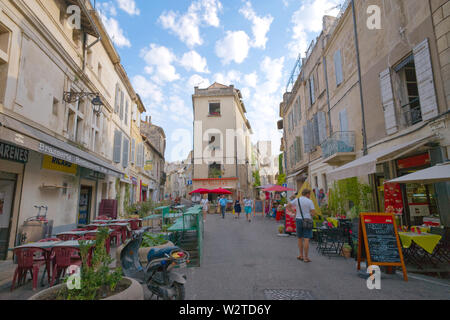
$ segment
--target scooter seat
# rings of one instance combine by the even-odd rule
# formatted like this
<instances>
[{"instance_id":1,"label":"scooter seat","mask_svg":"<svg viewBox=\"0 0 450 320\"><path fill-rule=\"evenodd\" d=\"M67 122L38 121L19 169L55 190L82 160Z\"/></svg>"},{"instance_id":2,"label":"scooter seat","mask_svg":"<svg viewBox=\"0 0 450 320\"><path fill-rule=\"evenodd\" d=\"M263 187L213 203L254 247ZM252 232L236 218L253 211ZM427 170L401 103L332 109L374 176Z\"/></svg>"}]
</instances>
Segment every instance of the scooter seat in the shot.
<instances>
[{"instance_id":1,"label":"scooter seat","mask_svg":"<svg viewBox=\"0 0 450 320\"><path fill-rule=\"evenodd\" d=\"M165 254L169 255L172 251L177 250L179 250L179 247L178 247L172 246L174 247L158 248L152 248L149 252L147 256L148 263L149 262L153 260L165 257Z\"/></svg>"}]
</instances>

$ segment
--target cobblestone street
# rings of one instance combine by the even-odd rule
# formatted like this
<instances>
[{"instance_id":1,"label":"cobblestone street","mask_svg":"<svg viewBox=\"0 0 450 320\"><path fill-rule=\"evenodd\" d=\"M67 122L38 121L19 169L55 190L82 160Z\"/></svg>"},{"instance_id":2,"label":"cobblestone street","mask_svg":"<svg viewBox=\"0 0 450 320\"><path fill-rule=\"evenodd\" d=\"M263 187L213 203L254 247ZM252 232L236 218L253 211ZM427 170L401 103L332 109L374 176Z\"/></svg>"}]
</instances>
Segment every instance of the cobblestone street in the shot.
<instances>
[{"instance_id":1,"label":"cobblestone street","mask_svg":"<svg viewBox=\"0 0 450 320\"><path fill-rule=\"evenodd\" d=\"M366 286L366 281L358 276L355 260L338 257L327 258L318 254L313 243L310 252L311 263L307 264L296 259L298 254L296 238L292 236L287 238L277 236L277 222L258 216L248 223L242 215L238 221L229 213L224 221L219 215L208 215L205 229L203 262L201 267L188 269L188 282L186 290L187 299L194 300L210 299L219 300L244 300L265 299L273 293L272 289L288 289L293 291L282 291L277 293L288 295L297 294L306 299L435 299L450 299L450 282L409 273L409 282L404 282L400 271L395 275L382 275L381 290L369 290Z\"/></svg>"}]
</instances>

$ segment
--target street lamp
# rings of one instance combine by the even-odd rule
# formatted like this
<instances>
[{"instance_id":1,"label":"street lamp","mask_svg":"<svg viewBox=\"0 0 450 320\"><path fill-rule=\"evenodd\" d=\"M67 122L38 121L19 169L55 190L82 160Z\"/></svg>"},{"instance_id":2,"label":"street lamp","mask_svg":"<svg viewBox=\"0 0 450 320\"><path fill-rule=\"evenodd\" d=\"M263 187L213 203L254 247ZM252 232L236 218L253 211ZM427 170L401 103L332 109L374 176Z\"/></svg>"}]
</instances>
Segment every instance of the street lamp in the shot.
<instances>
[{"instance_id":1,"label":"street lamp","mask_svg":"<svg viewBox=\"0 0 450 320\"><path fill-rule=\"evenodd\" d=\"M63 100L67 103L74 103L78 101L83 98L87 98L91 99L91 102L93 106L93 110L97 115L101 114L103 103L99 95L99 93L85 92L75 92L72 91L68 92L64 92L63 95Z\"/></svg>"}]
</instances>

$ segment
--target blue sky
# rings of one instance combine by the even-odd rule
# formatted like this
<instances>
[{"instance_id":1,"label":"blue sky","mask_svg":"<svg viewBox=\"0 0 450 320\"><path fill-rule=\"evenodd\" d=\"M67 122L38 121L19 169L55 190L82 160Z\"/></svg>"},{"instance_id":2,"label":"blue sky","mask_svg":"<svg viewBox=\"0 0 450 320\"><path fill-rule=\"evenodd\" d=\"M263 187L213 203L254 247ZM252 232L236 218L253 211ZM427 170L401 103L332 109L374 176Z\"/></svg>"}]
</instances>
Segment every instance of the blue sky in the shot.
<instances>
[{"instance_id":1,"label":"blue sky","mask_svg":"<svg viewBox=\"0 0 450 320\"><path fill-rule=\"evenodd\" d=\"M336 6L343 0L191 0L96 0L96 6L99 10L106 28L120 55L122 63L136 91L142 98L153 123L164 128L167 138L166 161L184 160L192 147L192 94L195 86L206 87L216 81L228 85L233 84L242 91L248 117L254 132L252 139L254 143L260 140L272 140L273 153L278 155L281 135L276 128L279 106L291 71L300 52L303 57L310 42L321 32L323 14L335 15L339 12Z\"/></svg>"}]
</instances>

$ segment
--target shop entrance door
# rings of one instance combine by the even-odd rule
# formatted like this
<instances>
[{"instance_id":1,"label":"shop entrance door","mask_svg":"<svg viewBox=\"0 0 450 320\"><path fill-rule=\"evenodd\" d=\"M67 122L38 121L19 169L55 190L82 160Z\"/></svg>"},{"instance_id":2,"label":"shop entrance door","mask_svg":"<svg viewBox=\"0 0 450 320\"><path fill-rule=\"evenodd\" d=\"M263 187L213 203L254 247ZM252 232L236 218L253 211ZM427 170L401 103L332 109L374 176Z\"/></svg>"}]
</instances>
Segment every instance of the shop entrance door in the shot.
<instances>
[{"instance_id":1,"label":"shop entrance door","mask_svg":"<svg viewBox=\"0 0 450 320\"><path fill-rule=\"evenodd\" d=\"M14 198L14 192L16 180L16 175L12 174L4 174L0 173L0 260L4 260L7 258L10 230L11 215L12 211L12 206Z\"/></svg>"},{"instance_id":2,"label":"shop entrance door","mask_svg":"<svg viewBox=\"0 0 450 320\"><path fill-rule=\"evenodd\" d=\"M92 194L92 187L88 186L81 186L80 191L79 207L78 220L78 225L87 225L89 222L89 216L91 204Z\"/></svg>"}]
</instances>

